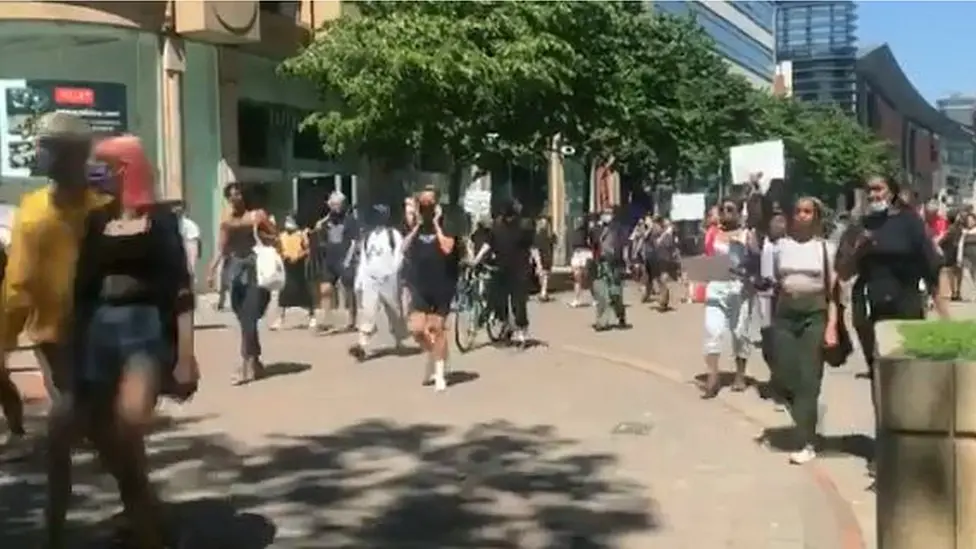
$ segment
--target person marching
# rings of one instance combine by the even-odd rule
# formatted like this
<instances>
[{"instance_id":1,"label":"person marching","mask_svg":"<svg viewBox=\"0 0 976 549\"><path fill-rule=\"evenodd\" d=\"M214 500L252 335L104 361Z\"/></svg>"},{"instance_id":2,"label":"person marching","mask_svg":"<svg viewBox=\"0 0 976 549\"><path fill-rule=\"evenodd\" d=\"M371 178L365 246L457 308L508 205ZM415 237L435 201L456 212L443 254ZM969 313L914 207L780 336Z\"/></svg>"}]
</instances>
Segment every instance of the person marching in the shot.
<instances>
[{"instance_id":1,"label":"person marching","mask_svg":"<svg viewBox=\"0 0 976 549\"><path fill-rule=\"evenodd\" d=\"M433 385L438 392L447 388L447 367L448 339L446 329L446 319L450 312L459 273L459 251L456 247L456 239L445 232L436 190L428 187L418 195L419 223L415 224L403 242L405 261L405 278L411 293L410 313L408 321L410 331L414 338L427 355L427 366L423 380L423 385Z\"/></svg>"},{"instance_id":2,"label":"person marching","mask_svg":"<svg viewBox=\"0 0 976 549\"><path fill-rule=\"evenodd\" d=\"M23 196L13 225L7 266L5 270L0 336L4 346L4 354L16 347L18 336L24 330L37 345L35 351L52 407L47 418L47 497L45 513L46 541L48 547L64 547L65 519L71 493L71 452L79 428L71 396L71 357L68 351L72 295L76 263L87 217L90 211L109 202L110 198L94 191L88 183L87 165L92 145L91 128L85 121L65 113L49 113L37 121L37 140L39 167L48 179L48 184Z\"/></svg>"},{"instance_id":3,"label":"person marching","mask_svg":"<svg viewBox=\"0 0 976 549\"><path fill-rule=\"evenodd\" d=\"M605 331L615 327L628 328L622 294L625 265L624 248L626 244L623 229L610 210L606 210L601 214L599 223L593 230L591 241L595 244L594 257L590 264L591 290L594 302L596 319L593 328L597 331ZM616 325L610 316L611 312L616 320Z\"/></svg>"},{"instance_id":4,"label":"person marching","mask_svg":"<svg viewBox=\"0 0 976 549\"><path fill-rule=\"evenodd\" d=\"M404 236L390 224L389 208L384 205L377 205L372 208L371 217L368 221L372 228L359 240L359 260L356 269L354 287L360 296L359 338L357 343L350 349L350 353L361 362L370 357L370 344L377 329L376 321L381 309L385 315L388 327L391 331L395 345L399 347L404 337L404 329L401 305L399 273L403 263L404 247Z\"/></svg>"},{"instance_id":5,"label":"person marching","mask_svg":"<svg viewBox=\"0 0 976 549\"><path fill-rule=\"evenodd\" d=\"M283 230L279 236L281 254L285 267L285 283L278 295L279 316L270 327L271 331L281 329L288 308L297 308L304 309L307 313L306 325L308 329L315 329L317 325L315 315L311 287L307 278L308 268L307 264L309 253L309 246L307 234L300 229L293 215L288 215L285 220Z\"/></svg>"}]
</instances>

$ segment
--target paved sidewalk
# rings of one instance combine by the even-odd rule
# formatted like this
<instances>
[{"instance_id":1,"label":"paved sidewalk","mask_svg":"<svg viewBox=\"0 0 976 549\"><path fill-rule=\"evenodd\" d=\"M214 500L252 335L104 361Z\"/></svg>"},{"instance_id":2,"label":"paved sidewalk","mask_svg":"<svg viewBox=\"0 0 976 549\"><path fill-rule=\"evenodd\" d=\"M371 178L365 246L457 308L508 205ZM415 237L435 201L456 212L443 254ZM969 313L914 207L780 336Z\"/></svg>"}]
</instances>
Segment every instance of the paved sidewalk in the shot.
<instances>
[{"instance_id":1,"label":"paved sidewalk","mask_svg":"<svg viewBox=\"0 0 976 549\"><path fill-rule=\"evenodd\" d=\"M559 348L562 341L577 341L574 330L587 319L583 311L566 314L556 303L533 311L549 329L564 333L545 346L523 351L483 348L453 360L455 385L440 395L420 386L421 357L389 357L359 366L343 353L353 336L315 336L299 329L264 334L265 353L274 376L246 387L230 387L228 382L237 345L232 331L213 327L198 333L205 383L197 398L186 406L162 405L166 417L152 439L151 454L160 486L201 547L392 548L396 547L694 549L726 547L748 549L838 548L833 514L810 478L752 442L755 426L721 407L701 404L694 388ZM0 546L27 547L41 504L41 479L33 465L4 466L0 471ZM73 520L75 524L104 526L116 503L110 481L91 471L90 456L82 455ZM226 314L203 313L210 325L230 321Z\"/></svg>"},{"instance_id":2,"label":"paved sidewalk","mask_svg":"<svg viewBox=\"0 0 976 549\"><path fill-rule=\"evenodd\" d=\"M562 349L586 356L598 356L680 383L690 384L704 369L701 354L702 328L702 307L698 305L682 305L675 311L663 314L639 304L635 293L628 292L628 319L635 327L631 330L596 334L588 328L592 320L592 310L571 310L558 303L537 306L532 310L533 326L537 336ZM826 447L815 465L814 475L828 491L835 491L849 509L837 509L839 523L856 520L857 539L848 539L847 543L872 548L876 547L876 508L872 482L866 473L866 460L873 454L874 429L868 380L856 376L867 370L859 347L847 365L826 371L822 401L827 407L821 431ZM716 406L701 401L700 406L723 407L750 420L758 427L772 428L777 434L787 435L791 421L788 414L759 399L755 391L738 394L724 390ZM748 374L758 381L767 380L768 371L757 350L748 364ZM952 303L951 310L952 318L976 318L976 305L969 303ZM727 372L733 372L732 358L724 358L721 367ZM783 454L776 458L785 462L787 457Z\"/></svg>"}]
</instances>

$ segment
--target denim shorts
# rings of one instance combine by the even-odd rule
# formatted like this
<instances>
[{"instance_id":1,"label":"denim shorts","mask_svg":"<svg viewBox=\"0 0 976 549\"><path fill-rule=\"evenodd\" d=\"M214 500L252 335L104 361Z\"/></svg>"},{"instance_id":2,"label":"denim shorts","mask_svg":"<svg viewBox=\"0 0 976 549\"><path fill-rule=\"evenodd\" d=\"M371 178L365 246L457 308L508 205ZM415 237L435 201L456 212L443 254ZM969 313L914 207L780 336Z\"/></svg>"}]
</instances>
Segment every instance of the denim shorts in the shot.
<instances>
[{"instance_id":1,"label":"denim shorts","mask_svg":"<svg viewBox=\"0 0 976 549\"><path fill-rule=\"evenodd\" d=\"M123 373L135 369L154 368L157 378L170 353L163 329L158 307L151 305L102 305L95 310L87 327L87 334L83 341L77 369L78 379L83 386L116 386Z\"/></svg>"}]
</instances>

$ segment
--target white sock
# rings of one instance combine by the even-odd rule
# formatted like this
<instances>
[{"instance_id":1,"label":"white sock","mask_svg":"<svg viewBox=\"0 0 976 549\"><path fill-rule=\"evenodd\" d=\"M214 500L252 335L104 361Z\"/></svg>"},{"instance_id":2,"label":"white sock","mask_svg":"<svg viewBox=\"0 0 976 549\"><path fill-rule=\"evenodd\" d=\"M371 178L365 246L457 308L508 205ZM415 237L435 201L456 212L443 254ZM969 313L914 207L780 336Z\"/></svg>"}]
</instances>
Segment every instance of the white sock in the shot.
<instances>
[{"instance_id":1,"label":"white sock","mask_svg":"<svg viewBox=\"0 0 976 549\"><path fill-rule=\"evenodd\" d=\"M370 341L370 335L362 332L359 332L358 344L361 348L365 349L368 345Z\"/></svg>"},{"instance_id":2,"label":"white sock","mask_svg":"<svg viewBox=\"0 0 976 549\"><path fill-rule=\"evenodd\" d=\"M434 386L436 391L444 391L447 387L445 372L446 367L444 360L436 360L434 363L435 372L434 377Z\"/></svg>"}]
</instances>

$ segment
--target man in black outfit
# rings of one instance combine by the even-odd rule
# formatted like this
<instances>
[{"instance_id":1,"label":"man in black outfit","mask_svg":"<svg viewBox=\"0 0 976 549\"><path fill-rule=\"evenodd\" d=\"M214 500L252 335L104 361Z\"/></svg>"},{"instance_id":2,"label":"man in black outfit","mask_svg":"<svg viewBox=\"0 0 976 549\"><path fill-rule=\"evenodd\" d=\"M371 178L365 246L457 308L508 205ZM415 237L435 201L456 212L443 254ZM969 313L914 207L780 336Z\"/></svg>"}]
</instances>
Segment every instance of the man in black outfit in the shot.
<instances>
[{"instance_id":1,"label":"man in black outfit","mask_svg":"<svg viewBox=\"0 0 976 549\"><path fill-rule=\"evenodd\" d=\"M518 216L518 207L514 201L507 201L501 208L499 219L494 223L487 243L481 246L473 262L477 265L489 253L493 253L495 263L498 268L495 283L495 314L498 319L508 319L511 307L511 316L514 323L513 342L520 345L526 343L528 324L527 306L531 285L531 278L533 259L533 230ZM534 264L539 265L538 258L535 258Z\"/></svg>"}]
</instances>

